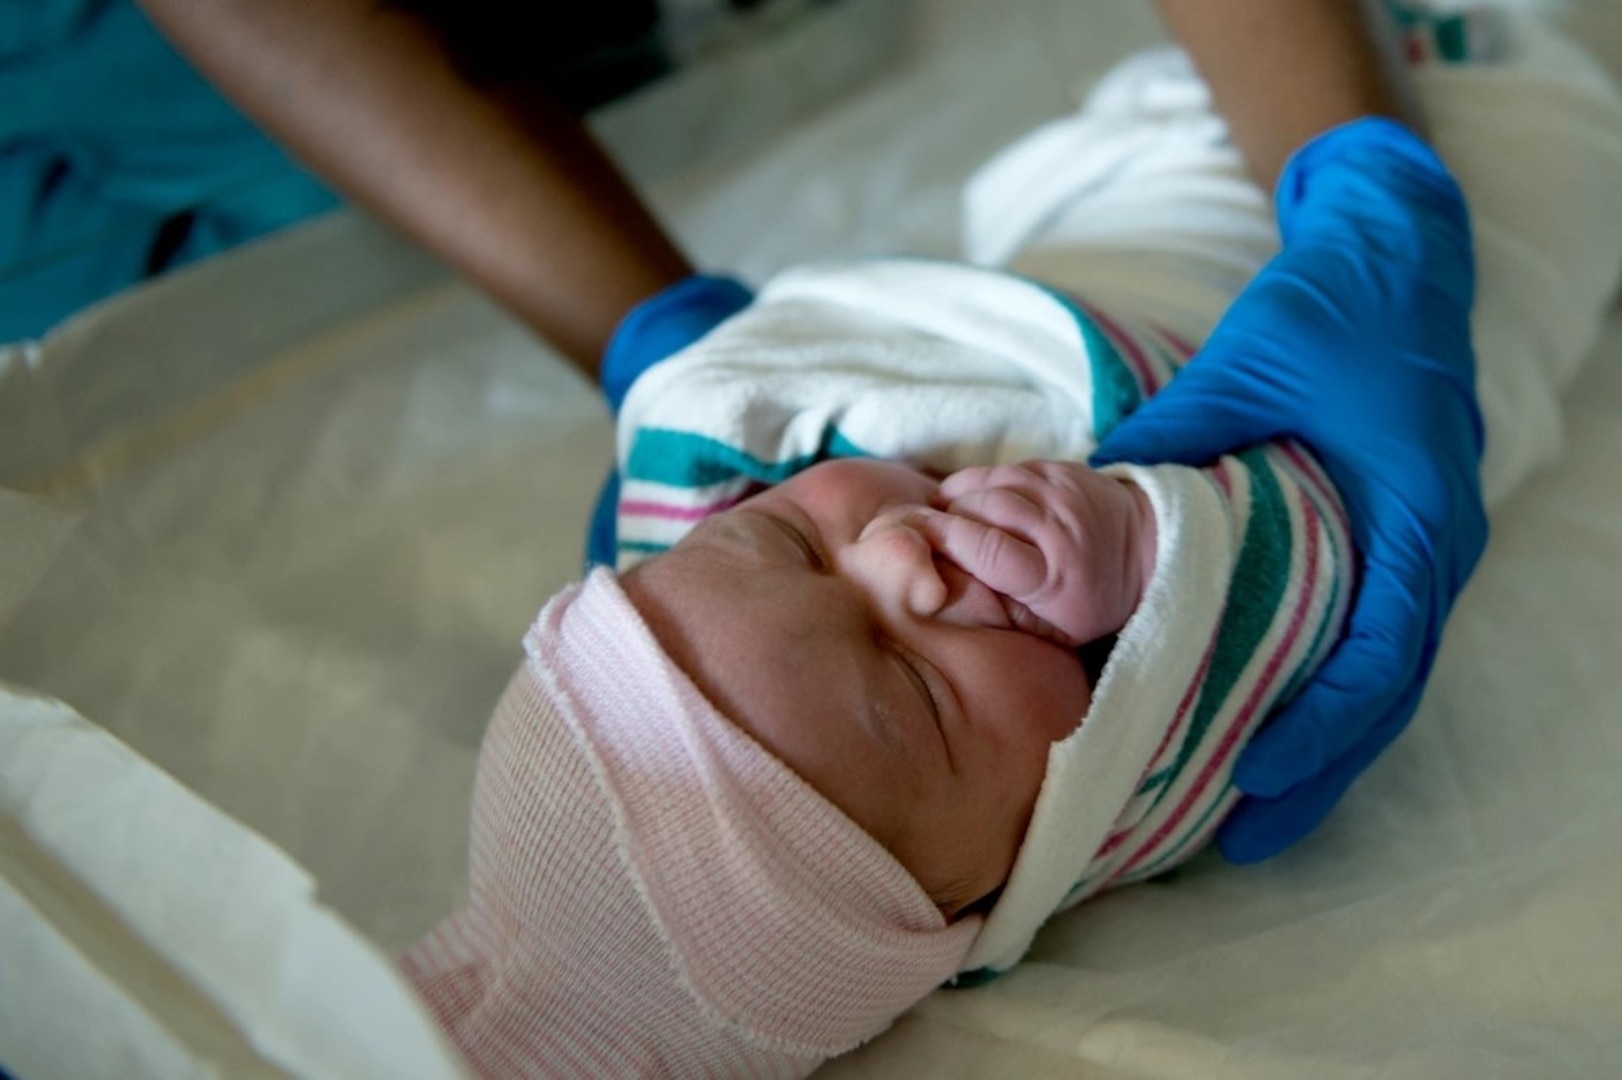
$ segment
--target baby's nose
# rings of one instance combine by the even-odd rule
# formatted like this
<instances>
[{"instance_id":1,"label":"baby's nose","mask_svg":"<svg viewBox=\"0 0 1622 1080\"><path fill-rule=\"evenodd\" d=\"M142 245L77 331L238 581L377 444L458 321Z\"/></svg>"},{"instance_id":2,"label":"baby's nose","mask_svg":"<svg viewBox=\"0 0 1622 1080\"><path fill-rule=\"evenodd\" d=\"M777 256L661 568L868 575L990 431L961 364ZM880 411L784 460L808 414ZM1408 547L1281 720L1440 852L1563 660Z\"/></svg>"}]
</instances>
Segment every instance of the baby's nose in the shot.
<instances>
[{"instance_id":1,"label":"baby's nose","mask_svg":"<svg viewBox=\"0 0 1622 1080\"><path fill-rule=\"evenodd\" d=\"M886 608L897 608L916 618L928 618L937 614L946 602L947 588L934 563L933 550L923 535L907 523L906 513L883 515L868 523L850 549L849 573Z\"/></svg>"}]
</instances>

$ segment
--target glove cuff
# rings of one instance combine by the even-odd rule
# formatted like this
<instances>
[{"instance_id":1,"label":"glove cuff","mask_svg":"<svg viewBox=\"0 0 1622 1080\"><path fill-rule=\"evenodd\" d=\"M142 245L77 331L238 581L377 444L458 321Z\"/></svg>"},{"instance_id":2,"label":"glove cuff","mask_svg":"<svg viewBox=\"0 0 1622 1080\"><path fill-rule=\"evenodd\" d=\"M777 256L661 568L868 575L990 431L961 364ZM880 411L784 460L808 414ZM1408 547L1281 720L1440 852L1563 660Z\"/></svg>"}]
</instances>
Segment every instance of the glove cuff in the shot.
<instances>
[{"instance_id":1,"label":"glove cuff","mask_svg":"<svg viewBox=\"0 0 1622 1080\"><path fill-rule=\"evenodd\" d=\"M698 274L685 278L638 304L622 319L605 350L599 372L602 391L611 409L617 414L631 386L642 372L701 338L720 323L749 305L755 295L746 285L731 276Z\"/></svg>"},{"instance_id":2,"label":"glove cuff","mask_svg":"<svg viewBox=\"0 0 1622 1080\"><path fill-rule=\"evenodd\" d=\"M1351 194L1350 183L1354 178L1400 200L1428 205L1434 209L1464 217L1465 211L1462 193L1448 168L1434 148L1409 126L1386 117L1368 116L1346 122L1317 135L1289 157L1273 194L1281 228L1287 231L1296 220L1326 202L1334 202L1338 196Z\"/></svg>"},{"instance_id":3,"label":"glove cuff","mask_svg":"<svg viewBox=\"0 0 1622 1080\"><path fill-rule=\"evenodd\" d=\"M1418 279L1443 287L1468 309L1474 294L1474 259L1468 210L1460 187L1434 148L1408 126L1385 117L1363 117L1326 130L1299 149L1287 162L1274 192L1281 237L1286 248L1319 243L1345 251L1364 252L1409 266Z\"/></svg>"}]
</instances>

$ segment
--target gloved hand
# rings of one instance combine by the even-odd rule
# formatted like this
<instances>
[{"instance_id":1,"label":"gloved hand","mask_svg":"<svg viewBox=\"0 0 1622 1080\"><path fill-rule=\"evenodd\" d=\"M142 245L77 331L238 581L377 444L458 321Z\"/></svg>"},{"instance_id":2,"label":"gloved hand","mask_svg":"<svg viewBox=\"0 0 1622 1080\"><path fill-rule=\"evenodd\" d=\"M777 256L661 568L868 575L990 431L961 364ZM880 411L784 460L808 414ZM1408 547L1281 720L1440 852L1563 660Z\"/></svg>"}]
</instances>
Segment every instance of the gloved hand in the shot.
<instances>
[{"instance_id":1,"label":"gloved hand","mask_svg":"<svg viewBox=\"0 0 1622 1080\"><path fill-rule=\"evenodd\" d=\"M1260 732L1235 764L1234 781L1246 794L1218 836L1219 849L1232 862L1267 859L1314 829L1354 779L1399 733L1416 710L1448 613L1484 548L1487 531L1478 473L1484 438L1475 392L1469 314L1474 296L1474 268L1467 211L1460 192L1439 158L1418 137L1393 121L1363 118L1327 132L1297 151L1280 180L1276 201L1284 246L1233 304L1200 352L1170 385L1112 431L1092 460L1203 463L1233 449L1281 437L1296 437L1315 452L1344 498L1361 561L1361 581L1346 635L1309 685Z\"/></svg>"},{"instance_id":2,"label":"gloved hand","mask_svg":"<svg viewBox=\"0 0 1622 1080\"><path fill-rule=\"evenodd\" d=\"M1124 482L1075 462L1029 461L1010 465L969 467L947 476L940 486L940 509L922 513L917 525L936 551L997 594L1012 626L1072 648L1120 631L1138 605L1154 569L1155 522L1146 495Z\"/></svg>"},{"instance_id":3,"label":"gloved hand","mask_svg":"<svg viewBox=\"0 0 1622 1080\"><path fill-rule=\"evenodd\" d=\"M753 301L754 292L737 279L723 275L693 274L642 301L622 318L607 346L599 370L599 379L605 399L616 415L636 378L644 371L698 340L726 319L747 307Z\"/></svg>"}]
</instances>

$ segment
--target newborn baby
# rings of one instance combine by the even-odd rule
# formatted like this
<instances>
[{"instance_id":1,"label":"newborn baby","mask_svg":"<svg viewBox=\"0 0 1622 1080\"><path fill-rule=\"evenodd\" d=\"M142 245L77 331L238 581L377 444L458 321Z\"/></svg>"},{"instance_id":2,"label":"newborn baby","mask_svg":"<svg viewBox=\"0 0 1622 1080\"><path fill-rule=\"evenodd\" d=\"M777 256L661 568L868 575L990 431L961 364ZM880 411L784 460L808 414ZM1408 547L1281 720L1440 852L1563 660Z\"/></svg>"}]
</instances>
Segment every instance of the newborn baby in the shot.
<instances>
[{"instance_id":1,"label":"newborn baby","mask_svg":"<svg viewBox=\"0 0 1622 1080\"><path fill-rule=\"evenodd\" d=\"M1337 496L1309 455L1285 442L1224 458L1207 468L1118 466L1097 472L1083 464L1097 439L1173 377L1189 351L1175 333L1131 316L1112 318L1093 306L999 271L924 260L873 259L792 270L766 286L754 304L637 380L621 409L617 536L624 589L664 648L726 714L895 855L946 917L987 916L960 974L1010 967L1047 916L1104 888L1158 873L1197 852L1236 798L1227 780L1238 747L1336 641L1351 593L1353 550Z\"/></svg>"},{"instance_id":2,"label":"newborn baby","mask_svg":"<svg viewBox=\"0 0 1622 1080\"><path fill-rule=\"evenodd\" d=\"M1105 888L1151 876L1198 852L1237 797L1226 779L1238 747L1332 645L1348 603L1352 552L1336 497L1310 459L1289 444L1254 449L1203 468L1082 465L1094 436L1171 378L1187 351L1153 328L1115 321L1006 273L944 263L884 260L801 269L775 280L749 308L635 382L621 415L620 575L603 568L549 604L525 640L528 654L487 733L476 797L470 903L407 956L406 967L465 1052L488 1074L527 1043L567 1072L794 1075L875 1035L942 981L968 982L1014 965L1048 916ZM830 445L847 456L800 469ZM838 369L809 363L808 352L839 357Z\"/></svg>"},{"instance_id":3,"label":"newborn baby","mask_svg":"<svg viewBox=\"0 0 1622 1080\"><path fill-rule=\"evenodd\" d=\"M968 256L1022 274L939 262L876 260L803 269L776 278L746 310L635 380L620 418L617 561L549 602L524 640L526 655L486 732L475 789L468 902L406 955L402 966L480 1074L796 1076L876 1035L943 981L967 982L1016 964L1046 918L1104 889L1154 875L1199 851L1233 804L1234 755L1333 645L1354 587L1352 548L1337 495L1309 454L1281 441L1200 467L1082 466L1097 439L1173 376L1274 246L1266 197L1252 187L1186 62L1164 54L1130 63L1100 86L1081 113L1035 133L978 174L966 193ZM1601 207L1622 177L1622 113L1613 90L1567 45L1529 38L1523 68L1421 85L1437 138L1471 199L1481 285L1475 336L1489 440L1484 487L1503 492L1558 443L1534 422L1585 352L1614 283L1622 239ZM1538 184L1498 183L1511 141L1541 162ZM663 312L658 299L626 326L646 330Z\"/></svg>"}]
</instances>

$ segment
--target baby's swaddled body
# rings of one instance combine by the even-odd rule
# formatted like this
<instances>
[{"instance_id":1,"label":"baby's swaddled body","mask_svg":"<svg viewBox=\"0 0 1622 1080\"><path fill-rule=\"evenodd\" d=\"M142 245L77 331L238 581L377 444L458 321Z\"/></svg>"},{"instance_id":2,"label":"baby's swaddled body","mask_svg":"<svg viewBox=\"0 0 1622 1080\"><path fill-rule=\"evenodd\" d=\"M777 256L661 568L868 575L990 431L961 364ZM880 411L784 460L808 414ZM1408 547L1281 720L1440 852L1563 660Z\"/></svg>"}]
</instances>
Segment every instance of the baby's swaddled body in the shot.
<instances>
[{"instance_id":1,"label":"baby's swaddled body","mask_svg":"<svg viewBox=\"0 0 1622 1080\"><path fill-rule=\"evenodd\" d=\"M1113 319L1097 308L1000 271L940 262L868 260L791 271L765 287L755 305L636 382L621 414L620 560L622 569L674 542L710 513L827 456L865 456L903 461L943 475L967 466L1042 458L1083 463L1098 439L1148 395L1165 385L1189 354L1189 343L1146 322ZM1122 466L1108 470L1146 493L1157 524L1155 569L1137 611L1119 632L1085 715L1070 718L1075 733L1053 745L1012 874L964 966L964 972L1010 967L1046 917L1101 890L1160 873L1199 851L1237 797L1228 779L1237 749L1336 641L1351 591L1352 552L1342 509L1318 466L1299 447L1282 443L1223 458L1208 468Z\"/></svg>"},{"instance_id":2,"label":"baby's swaddled body","mask_svg":"<svg viewBox=\"0 0 1622 1080\"><path fill-rule=\"evenodd\" d=\"M479 765L470 902L408 955L404 964L468 1058L484 1073L796 1075L878 1033L940 980L1016 963L1044 919L1102 889L1155 874L1198 850L1234 802L1229 776L1237 750L1334 644L1354 589L1352 545L1333 488L1302 449L1283 443L1250 449L1204 468L1127 468L1118 473L1149 496L1157 527L1154 573L1071 732L1053 744L1007 884L987 904L949 922L891 853L716 707L607 570L551 603L526 640L527 657L492 723ZM1081 462L1098 437L1173 374L1277 244L1265 196L1251 186L1183 58L1164 52L1130 62L1102 84L1082 113L1043 128L990 163L968 186L966 244L970 259L1017 272L895 259L798 270L771 283L751 309L637 381L621 418L619 543L632 560L675 543L700 519L823 458L872 454L946 473L966 465L1044 457ZM1622 234L1595 208L1622 179L1622 110L1613 91L1574 49L1533 25L1510 24L1500 65L1420 73L1435 139L1471 201L1481 282L1474 332L1489 439L1484 486L1496 498L1559 448L1555 397L1588 349L1615 283ZM1535 181L1501 151L1513 139L1538 163Z\"/></svg>"}]
</instances>

